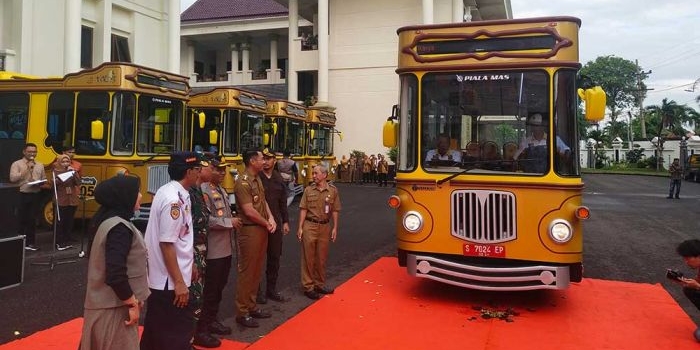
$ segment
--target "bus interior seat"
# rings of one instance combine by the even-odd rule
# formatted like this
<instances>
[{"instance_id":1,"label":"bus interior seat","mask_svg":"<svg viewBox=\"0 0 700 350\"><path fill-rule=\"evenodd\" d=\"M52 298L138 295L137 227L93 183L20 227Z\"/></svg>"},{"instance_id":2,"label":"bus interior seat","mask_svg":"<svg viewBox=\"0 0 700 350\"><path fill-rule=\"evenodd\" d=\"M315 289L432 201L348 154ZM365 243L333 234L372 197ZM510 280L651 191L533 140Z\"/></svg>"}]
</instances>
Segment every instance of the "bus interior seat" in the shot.
<instances>
[{"instance_id":1,"label":"bus interior seat","mask_svg":"<svg viewBox=\"0 0 700 350\"><path fill-rule=\"evenodd\" d=\"M14 139L23 139L25 138L24 133L23 133L19 131L15 131L11 134L11 138Z\"/></svg>"},{"instance_id":2,"label":"bus interior seat","mask_svg":"<svg viewBox=\"0 0 700 350\"><path fill-rule=\"evenodd\" d=\"M9 137L8 133L5 131L1 131L0 129L0 139L8 139Z\"/></svg>"},{"instance_id":3,"label":"bus interior seat","mask_svg":"<svg viewBox=\"0 0 700 350\"><path fill-rule=\"evenodd\" d=\"M503 159L506 160L513 160L514 156L518 149L518 145L514 142L505 142L503 146Z\"/></svg>"}]
</instances>

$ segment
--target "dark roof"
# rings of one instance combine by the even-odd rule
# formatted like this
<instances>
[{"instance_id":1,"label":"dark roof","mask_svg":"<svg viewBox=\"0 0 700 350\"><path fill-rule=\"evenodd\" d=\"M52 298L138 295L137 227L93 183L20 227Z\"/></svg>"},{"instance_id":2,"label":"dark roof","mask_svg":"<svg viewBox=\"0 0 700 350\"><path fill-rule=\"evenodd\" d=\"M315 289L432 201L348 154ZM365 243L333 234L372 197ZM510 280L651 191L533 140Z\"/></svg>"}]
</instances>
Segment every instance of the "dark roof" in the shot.
<instances>
[{"instance_id":1,"label":"dark roof","mask_svg":"<svg viewBox=\"0 0 700 350\"><path fill-rule=\"evenodd\" d=\"M273 0L198 0L181 14L181 22L214 20L221 19L245 19L284 16L288 16L288 9L284 6Z\"/></svg>"}]
</instances>

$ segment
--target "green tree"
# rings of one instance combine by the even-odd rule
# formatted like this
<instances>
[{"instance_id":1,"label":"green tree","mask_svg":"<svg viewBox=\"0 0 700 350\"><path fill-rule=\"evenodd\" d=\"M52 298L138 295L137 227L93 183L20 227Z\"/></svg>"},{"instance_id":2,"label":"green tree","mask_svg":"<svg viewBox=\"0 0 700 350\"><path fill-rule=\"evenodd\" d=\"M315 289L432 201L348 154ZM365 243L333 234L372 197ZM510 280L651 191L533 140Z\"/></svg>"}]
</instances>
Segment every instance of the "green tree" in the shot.
<instances>
[{"instance_id":1,"label":"green tree","mask_svg":"<svg viewBox=\"0 0 700 350\"><path fill-rule=\"evenodd\" d=\"M639 68L634 62L618 57L612 56L601 56L585 64L582 68L580 72L579 86L585 88L597 85L601 86L606 93L607 97L607 106L610 111L610 117L611 121L615 122L622 111L635 105L639 98L643 98L645 94L646 85L638 86L637 81L641 73ZM645 79L647 75L641 74L641 80Z\"/></svg>"}]
</instances>

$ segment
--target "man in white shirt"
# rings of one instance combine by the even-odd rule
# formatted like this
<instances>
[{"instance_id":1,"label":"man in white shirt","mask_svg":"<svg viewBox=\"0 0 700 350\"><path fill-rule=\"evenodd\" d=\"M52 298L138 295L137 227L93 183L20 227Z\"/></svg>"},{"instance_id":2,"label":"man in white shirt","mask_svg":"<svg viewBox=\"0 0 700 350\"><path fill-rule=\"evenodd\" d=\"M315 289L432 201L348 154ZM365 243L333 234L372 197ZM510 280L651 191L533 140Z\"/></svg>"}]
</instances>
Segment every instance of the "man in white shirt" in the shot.
<instances>
[{"instance_id":1,"label":"man in white shirt","mask_svg":"<svg viewBox=\"0 0 700 350\"><path fill-rule=\"evenodd\" d=\"M548 138L546 132L548 120L538 113L532 115L528 118L527 123L530 134L522 140L518 149L513 156L513 160L518 160L523 152L527 150L526 154L528 159L534 160L536 163L524 166L525 170L529 172L535 172L542 173L546 170L547 152L546 147ZM563 155L571 152L570 147L565 144L561 138L557 136L556 141L557 152Z\"/></svg>"},{"instance_id":2,"label":"man in white shirt","mask_svg":"<svg viewBox=\"0 0 700 350\"><path fill-rule=\"evenodd\" d=\"M450 145L450 137L446 134L439 134L437 142L437 149L429 150L426 156L425 161L427 163L438 161L444 161L461 162L461 154L459 151L451 150L449 149Z\"/></svg>"},{"instance_id":3,"label":"man in white shirt","mask_svg":"<svg viewBox=\"0 0 700 350\"><path fill-rule=\"evenodd\" d=\"M142 350L158 350L162 349L183 350L191 350L194 330L194 316L189 299L189 287L193 278L193 265L194 259L191 203L188 189L196 184L202 163L194 152L178 152L172 154L167 168L172 181L159 188L154 198L145 235L146 246L148 251L148 277L151 294L148 299L148 307L144 323L144 330L140 345Z\"/></svg>"}]
</instances>

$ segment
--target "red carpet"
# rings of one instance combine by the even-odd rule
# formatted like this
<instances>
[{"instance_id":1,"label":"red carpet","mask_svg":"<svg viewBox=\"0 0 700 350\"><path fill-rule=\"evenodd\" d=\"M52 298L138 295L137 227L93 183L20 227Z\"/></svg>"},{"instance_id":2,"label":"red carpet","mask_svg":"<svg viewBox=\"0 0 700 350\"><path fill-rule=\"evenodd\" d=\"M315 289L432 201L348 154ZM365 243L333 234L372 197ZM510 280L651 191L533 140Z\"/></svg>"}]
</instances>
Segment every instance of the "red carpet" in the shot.
<instances>
[{"instance_id":1,"label":"red carpet","mask_svg":"<svg viewBox=\"0 0 700 350\"><path fill-rule=\"evenodd\" d=\"M497 293L466 290L410 277L398 266L395 258L382 258L338 288L335 294L320 300L252 345L225 340L220 350L247 349L253 350L316 349L330 350L341 349L383 350L394 349L532 349L537 350L588 349L700 349L692 335L695 325L666 291L659 285L655 285L587 279L565 291L542 291L511 293ZM1 346L0 350L41 349L73 350L77 347L82 320L77 319ZM513 321L482 318L477 306L493 311L511 308L517 313L509 318Z\"/></svg>"}]
</instances>

